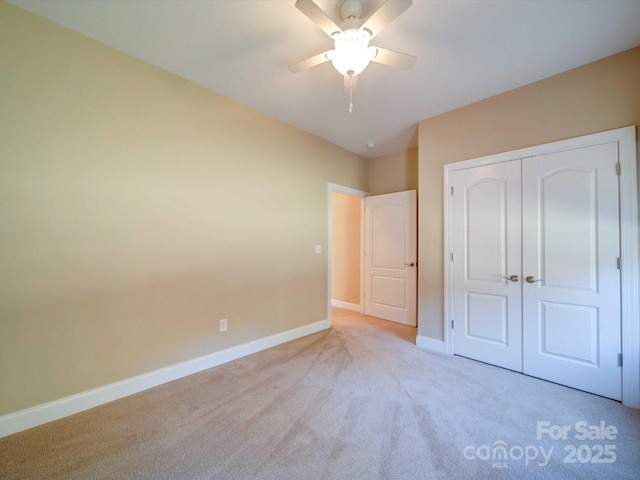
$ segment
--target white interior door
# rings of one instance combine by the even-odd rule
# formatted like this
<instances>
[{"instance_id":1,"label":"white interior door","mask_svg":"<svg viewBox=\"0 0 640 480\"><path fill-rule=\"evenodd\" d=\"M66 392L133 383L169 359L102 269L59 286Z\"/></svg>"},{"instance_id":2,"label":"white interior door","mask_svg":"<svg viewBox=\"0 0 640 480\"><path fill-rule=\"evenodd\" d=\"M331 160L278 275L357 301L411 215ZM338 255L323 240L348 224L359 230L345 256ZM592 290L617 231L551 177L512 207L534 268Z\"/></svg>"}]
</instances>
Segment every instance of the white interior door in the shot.
<instances>
[{"instance_id":1,"label":"white interior door","mask_svg":"<svg viewBox=\"0 0 640 480\"><path fill-rule=\"evenodd\" d=\"M618 159L618 143L614 142L458 171L454 172L453 209L453 319L453 347L454 353L611 398L621 400L621 366L619 360L621 349L620 231L617 163Z\"/></svg>"},{"instance_id":2,"label":"white interior door","mask_svg":"<svg viewBox=\"0 0 640 480\"><path fill-rule=\"evenodd\" d=\"M453 342L455 353L513 370L522 371L522 359L521 256L520 161L502 163L457 171L454 175L454 255Z\"/></svg>"},{"instance_id":3,"label":"white interior door","mask_svg":"<svg viewBox=\"0 0 640 480\"><path fill-rule=\"evenodd\" d=\"M365 314L416 327L417 263L417 214L416 191L409 191L366 197L365 202L365 300Z\"/></svg>"},{"instance_id":4,"label":"white interior door","mask_svg":"<svg viewBox=\"0 0 640 480\"><path fill-rule=\"evenodd\" d=\"M620 277L618 261L620 255L618 181L616 166L618 159L618 143L609 143L526 159L522 161L523 235L523 312L524 332L523 369L524 373L615 399L621 400L621 367L618 356L621 351Z\"/></svg>"}]
</instances>

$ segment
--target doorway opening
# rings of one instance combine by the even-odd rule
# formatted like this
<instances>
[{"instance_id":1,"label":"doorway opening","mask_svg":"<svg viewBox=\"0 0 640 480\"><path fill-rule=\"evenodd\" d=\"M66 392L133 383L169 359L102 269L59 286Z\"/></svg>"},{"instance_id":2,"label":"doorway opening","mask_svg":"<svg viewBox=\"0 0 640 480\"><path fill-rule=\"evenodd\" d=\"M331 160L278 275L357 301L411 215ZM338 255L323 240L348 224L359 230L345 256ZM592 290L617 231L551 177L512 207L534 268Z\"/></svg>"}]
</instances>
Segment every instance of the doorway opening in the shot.
<instances>
[{"instance_id":1,"label":"doorway opening","mask_svg":"<svg viewBox=\"0 0 640 480\"><path fill-rule=\"evenodd\" d=\"M328 239L327 243L328 273L327 318L331 319L331 307L335 306L360 313L364 312L363 287L363 221L364 217L363 206L363 199L370 194L366 192L335 184L328 183Z\"/></svg>"},{"instance_id":2,"label":"doorway opening","mask_svg":"<svg viewBox=\"0 0 640 480\"><path fill-rule=\"evenodd\" d=\"M367 193L329 183L328 190L328 275L327 318L331 318L332 306L415 327L417 323L416 313L417 279L417 236L416 191L412 190L371 196Z\"/></svg>"}]
</instances>

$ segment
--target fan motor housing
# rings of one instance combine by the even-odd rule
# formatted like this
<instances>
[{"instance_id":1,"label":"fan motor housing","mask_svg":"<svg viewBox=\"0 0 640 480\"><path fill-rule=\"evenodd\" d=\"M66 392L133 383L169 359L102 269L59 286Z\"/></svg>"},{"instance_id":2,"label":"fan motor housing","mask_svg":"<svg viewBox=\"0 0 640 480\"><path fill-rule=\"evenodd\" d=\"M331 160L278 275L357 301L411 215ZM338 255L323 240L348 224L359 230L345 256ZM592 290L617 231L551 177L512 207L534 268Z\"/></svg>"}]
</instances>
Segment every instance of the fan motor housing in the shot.
<instances>
[{"instance_id":1,"label":"fan motor housing","mask_svg":"<svg viewBox=\"0 0 640 480\"><path fill-rule=\"evenodd\" d=\"M358 0L344 0L341 5L339 11L342 19L346 20L350 18L359 18L362 13L362 3Z\"/></svg>"}]
</instances>

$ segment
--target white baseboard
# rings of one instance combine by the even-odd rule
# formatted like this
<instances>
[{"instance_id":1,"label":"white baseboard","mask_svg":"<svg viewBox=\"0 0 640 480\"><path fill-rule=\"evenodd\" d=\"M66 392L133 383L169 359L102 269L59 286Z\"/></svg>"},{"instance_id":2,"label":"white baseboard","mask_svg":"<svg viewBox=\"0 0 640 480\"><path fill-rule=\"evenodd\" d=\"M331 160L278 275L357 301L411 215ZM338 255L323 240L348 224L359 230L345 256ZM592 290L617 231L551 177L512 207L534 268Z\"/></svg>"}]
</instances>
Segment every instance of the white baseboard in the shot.
<instances>
[{"instance_id":1,"label":"white baseboard","mask_svg":"<svg viewBox=\"0 0 640 480\"><path fill-rule=\"evenodd\" d=\"M421 335L416 336L416 345L420 348L434 353L445 354L445 345L444 341L435 339Z\"/></svg>"},{"instance_id":2,"label":"white baseboard","mask_svg":"<svg viewBox=\"0 0 640 480\"><path fill-rule=\"evenodd\" d=\"M360 305L346 302L338 300L332 299L331 302L331 306L345 309L357 312L360 312Z\"/></svg>"},{"instance_id":3,"label":"white baseboard","mask_svg":"<svg viewBox=\"0 0 640 480\"><path fill-rule=\"evenodd\" d=\"M330 328L330 320L324 320L263 338L160 369L40 405L9 414L0 417L0 438L69 416L95 407L205 370L278 345L299 338Z\"/></svg>"}]
</instances>

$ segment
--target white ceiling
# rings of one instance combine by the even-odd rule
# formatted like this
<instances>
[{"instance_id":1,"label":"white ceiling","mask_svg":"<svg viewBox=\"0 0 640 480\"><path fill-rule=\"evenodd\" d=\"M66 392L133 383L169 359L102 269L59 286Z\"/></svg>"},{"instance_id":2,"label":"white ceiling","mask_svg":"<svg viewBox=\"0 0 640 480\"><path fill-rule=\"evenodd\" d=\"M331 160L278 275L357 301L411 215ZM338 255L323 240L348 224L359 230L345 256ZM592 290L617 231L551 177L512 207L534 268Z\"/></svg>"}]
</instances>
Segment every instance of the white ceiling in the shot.
<instances>
[{"instance_id":1,"label":"white ceiling","mask_svg":"<svg viewBox=\"0 0 640 480\"><path fill-rule=\"evenodd\" d=\"M9 0L16 5L259 110L370 159L417 145L417 122L430 117L640 45L640 0L455 0L414 0L413 5L373 40L371 44L417 56L417 64L408 72L373 63L361 74L353 100L354 112L347 113L349 99L343 88L343 78L329 62L296 74L289 72L287 65L332 48L332 40L294 7L295 0L112 0ZM316 0L317 4L338 24L340 0ZM384 0L364 0L363 19L372 13ZM371 141L378 142L375 148L365 147Z\"/></svg>"}]
</instances>

